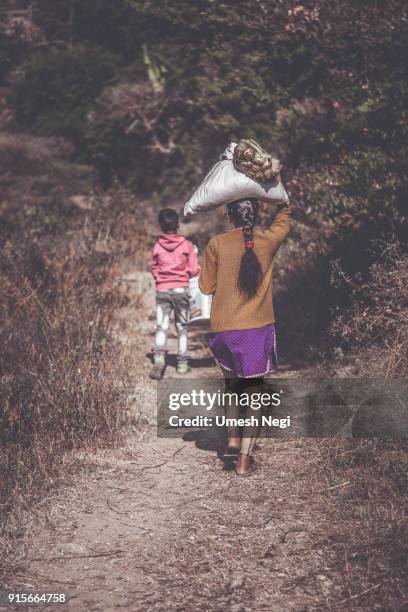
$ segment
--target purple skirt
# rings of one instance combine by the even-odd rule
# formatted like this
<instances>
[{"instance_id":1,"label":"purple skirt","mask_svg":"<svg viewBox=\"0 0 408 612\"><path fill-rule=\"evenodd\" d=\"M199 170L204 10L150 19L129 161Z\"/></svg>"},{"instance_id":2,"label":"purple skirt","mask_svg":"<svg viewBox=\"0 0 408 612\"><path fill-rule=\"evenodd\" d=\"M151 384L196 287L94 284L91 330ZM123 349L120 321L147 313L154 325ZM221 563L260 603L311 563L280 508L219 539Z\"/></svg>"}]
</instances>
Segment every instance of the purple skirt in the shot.
<instances>
[{"instance_id":1,"label":"purple skirt","mask_svg":"<svg viewBox=\"0 0 408 612\"><path fill-rule=\"evenodd\" d=\"M277 366L276 341L275 328L273 323L263 327L245 330L235 330L213 333L209 334L208 345L218 364L223 368L232 372L236 377L245 378L249 378L263 376L276 370Z\"/></svg>"}]
</instances>

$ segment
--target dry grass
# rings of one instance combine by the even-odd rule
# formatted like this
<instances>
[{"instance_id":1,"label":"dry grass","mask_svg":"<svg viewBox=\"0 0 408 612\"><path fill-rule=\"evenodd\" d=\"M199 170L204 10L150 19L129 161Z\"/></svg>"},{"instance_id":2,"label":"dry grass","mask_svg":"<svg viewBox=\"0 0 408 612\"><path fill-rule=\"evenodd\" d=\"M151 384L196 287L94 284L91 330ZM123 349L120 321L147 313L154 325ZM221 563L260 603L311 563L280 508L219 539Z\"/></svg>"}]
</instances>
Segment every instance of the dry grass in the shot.
<instances>
[{"instance_id":1,"label":"dry grass","mask_svg":"<svg viewBox=\"0 0 408 612\"><path fill-rule=\"evenodd\" d=\"M17 542L24 531L24 521L34 504L41 503L69 473L65 460L67 451L99 445L113 445L120 438L120 426L126 412L126 383L112 335L113 316L122 298L115 285L118 255L123 256L121 238L130 225L120 212L121 200L114 209L108 196L104 199L88 192L92 179L86 169L69 161L69 150L59 141L26 137L12 137L2 134L0 138L0 147L5 173L0 179L3 189L0 205L2 258L0 264L0 341L2 348L0 356L0 575L9 572L17 555ZM86 187L85 196L76 197Z\"/></svg>"},{"instance_id":2,"label":"dry grass","mask_svg":"<svg viewBox=\"0 0 408 612\"><path fill-rule=\"evenodd\" d=\"M403 610L408 603L408 575L406 561L408 550L407 512L408 474L407 443L399 441L357 440L330 440L324 443L323 474L351 482L351 486L336 493L336 504L341 521L340 526L344 536L336 542L338 568L341 574L346 598L345 609L366 610ZM402 245L385 244L382 256L371 269L368 282L354 291L352 307L336 320L332 328L345 351L345 359L356 362L356 373L363 376L389 378L406 376L408 372L408 257ZM350 538L350 533L358 535Z\"/></svg>"},{"instance_id":3,"label":"dry grass","mask_svg":"<svg viewBox=\"0 0 408 612\"><path fill-rule=\"evenodd\" d=\"M342 345L357 360L360 375L375 376L381 375L387 378L398 376L406 376L408 372L408 256L402 245L394 244L386 244L381 259L371 268L369 281L354 291L353 297L353 307L340 316L333 324L332 331L339 338Z\"/></svg>"},{"instance_id":4,"label":"dry grass","mask_svg":"<svg viewBox=\"0 0 408 612\"><path fill-rule=\"evenodd\" d=\"M98 441L112 444L118 436L122 398L118 384L118 370L110 353L109 327L115 306L112 284L113 269L84 239L80 248L69 245L50 258L50 253L43 254L33 245L7 244L4 250L0 274L0 290L3 297L0 317L1 357L1 451L0 473L2 484L0 502L2 506L2 527L0 542L2 563L7 561L13 545L11 535L19 525L19 514L28 504L44 495L54 484L62 467L63 451Z\"/></svg>"},{"instance_id":5,"label":"dry grass","mask_svg":"<svg viewBox=\"0 0 408 612\"><path fill-rule=\"evenodd\" d=\"M406 515L408 484L408 468L407 445L373 440L342 440L322 441L323 458L322 473L336 481L350 482L350 486L334 490L333 494L337 509L339 534L333 543L337 556L337 568L340 573L346 601L342 609L359 610L404 610L402 603L408 601L408 573L406 563L408 551L408 533Z\"/></svg>"}]
</instances>

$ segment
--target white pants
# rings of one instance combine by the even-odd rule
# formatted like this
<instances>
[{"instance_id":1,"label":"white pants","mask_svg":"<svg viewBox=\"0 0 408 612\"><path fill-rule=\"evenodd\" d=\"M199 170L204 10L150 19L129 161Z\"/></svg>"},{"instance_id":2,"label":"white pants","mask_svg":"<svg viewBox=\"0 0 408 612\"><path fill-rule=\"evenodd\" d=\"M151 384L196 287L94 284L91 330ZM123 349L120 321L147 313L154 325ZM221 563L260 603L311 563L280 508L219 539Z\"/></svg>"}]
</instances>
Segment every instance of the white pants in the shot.
<instances>
[{"instance_id":1,"label":"white pants","mask_svg":"<svg viewBox=\"0 0 408 612\"><path fill-rule=\"evenodd\" d=\"M188 288L175 288L156 292L156 325L155 346L154 350L155 354L165 353L167 345L167 339L169 331L171 311L173 311L178 341L178 352L177 357L178 361L184 361L188 359L188 336L187 336L189 316L189 292Z\"/></svg>"}]
</instances>

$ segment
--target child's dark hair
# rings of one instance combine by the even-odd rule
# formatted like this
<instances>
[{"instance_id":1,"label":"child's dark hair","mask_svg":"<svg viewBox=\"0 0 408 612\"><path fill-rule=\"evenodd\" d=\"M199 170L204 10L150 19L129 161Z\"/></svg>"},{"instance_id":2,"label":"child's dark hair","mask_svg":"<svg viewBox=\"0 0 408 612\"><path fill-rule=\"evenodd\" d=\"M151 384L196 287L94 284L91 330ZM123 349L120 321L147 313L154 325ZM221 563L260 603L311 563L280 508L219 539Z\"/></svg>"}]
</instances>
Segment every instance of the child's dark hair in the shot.
<instances>
[{"instance_id":1,"label":"child's dark hair","mask_svg":"<svg viewBox=\"0 0 408 612\"><path fill-rule=\"evenodd\" d=\"M164 233L172 233L176 232L179 226L179 217L178 213L174 210L169 208L167 208L160 211L158 217L158 221L161 228Z\"/></svg>"},{"instance_id":2,"label":"child's dark hair","mask_svg":"<svg viewBox=\"0 0 408 612\"><path fill-rule=\"evenodd\" d=\"M230 219L236 227L242 226L245 247L245 251L242 257L237 282L239 290L249 299L254 297L262 280L262 271L261 266L257 257L253 250L254 243L253 236L253 229L259 213L260 205L257 200L249 199L242 199L228 205L228 214Z\"/></svg>"}]
</instances>

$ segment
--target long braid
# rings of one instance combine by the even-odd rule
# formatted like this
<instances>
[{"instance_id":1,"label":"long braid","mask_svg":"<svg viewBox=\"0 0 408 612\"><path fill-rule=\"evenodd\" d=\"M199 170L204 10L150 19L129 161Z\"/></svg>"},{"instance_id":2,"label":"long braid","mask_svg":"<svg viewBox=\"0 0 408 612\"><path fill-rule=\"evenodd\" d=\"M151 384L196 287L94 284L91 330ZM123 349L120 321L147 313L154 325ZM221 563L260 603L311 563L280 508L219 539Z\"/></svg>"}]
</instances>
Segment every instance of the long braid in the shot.
<instances>
[{"instance_id":1,"label":"long braid","mask_svg":"<svg viewBox=\"0 0 408 612\"><path fill-rule=\"evenodd\" d=\"M237 282L239 290L249 299L255 296L262 279L262 270L258 259L253 250L254 244L254 228L258 215L260 206L257 200L241 200L228 205L228 212L231 219L236 226L242 226L242 231L244 240L245 250L244 254L242 255Z\"/></svg>"},{"instance_id":2,"label":"long braid","mask_svg":"<svg viewBox=\"0 0 408 612\"><path fill-rule=\"evenodd\" d=\"M242 230L245 246L249 243L253 243L253 233L255 221L255 215L252 207L248 207L243 209L242 214Z\"/></svg>"}]
</instances>

